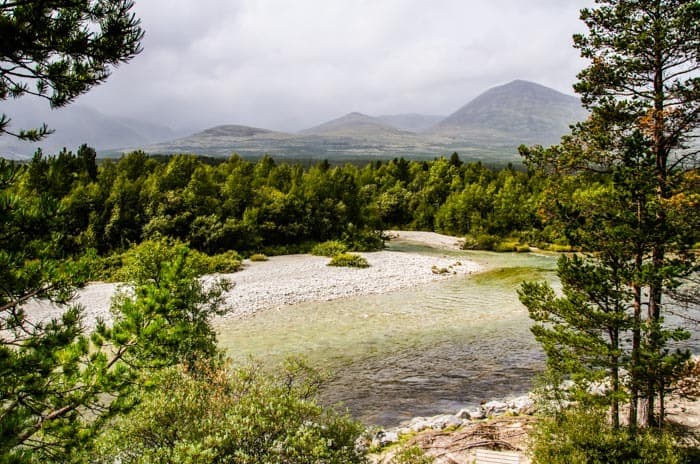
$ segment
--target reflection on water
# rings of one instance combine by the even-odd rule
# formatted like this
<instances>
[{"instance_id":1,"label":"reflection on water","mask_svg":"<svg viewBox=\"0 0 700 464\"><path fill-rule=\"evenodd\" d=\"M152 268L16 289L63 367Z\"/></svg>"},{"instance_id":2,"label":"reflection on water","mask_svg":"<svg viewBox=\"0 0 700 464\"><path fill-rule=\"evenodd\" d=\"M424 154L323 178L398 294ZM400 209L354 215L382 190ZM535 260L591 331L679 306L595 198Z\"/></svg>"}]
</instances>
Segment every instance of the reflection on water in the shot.
<instances>
[{"instance_id":1,"label":"reflection on water","mask_svg":"<svg viewBox=\"0 0 700 464\"><path fill-rule=\"evenodd\" d=\"M410 417L452 411L464 404L477 404L482 400L521 394L531 388L533 375L542 367L543 357L530 332L527 313L518 300L515 290L522 280L543 279L554 280L555 258L533 254L504 254L436 251L428 248L397 244L391 247L398 251L414 251L435 255L447 254L482 263L488 271L481 276L459 277L396 292L324 302L306 303L263 312L243 320L223 322L219 327L221 343L233 358L242 361L251 356L269 362L277 362L290 355L300 355L319 367L330 369L335 374L323 391L323 400L330 404L342 403L355 416L370 424L392 425Z\"/></svg>"}]
</instances>

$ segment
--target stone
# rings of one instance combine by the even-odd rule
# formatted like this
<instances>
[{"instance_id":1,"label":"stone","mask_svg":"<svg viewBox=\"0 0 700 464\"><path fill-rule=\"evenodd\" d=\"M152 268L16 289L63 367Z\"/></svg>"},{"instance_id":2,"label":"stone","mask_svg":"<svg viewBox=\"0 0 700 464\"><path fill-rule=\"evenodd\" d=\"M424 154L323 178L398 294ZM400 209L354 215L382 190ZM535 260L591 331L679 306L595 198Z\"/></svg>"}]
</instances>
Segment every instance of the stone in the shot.
<instances>
[{"instance_id":1,"label":"stone","mask_svg":"<svg viewBox=\"0 0 700 464\"><path fill-rule=\"evenodd\" d=\"M481 409L474 409L476 410L469 411L470 419L473 420L480 420L486 418L486 413Z\"/></svg>"},{"instance_id":2,"label":"stone","mask_svg":"<svg viewBox=\"0 0 700 464\"><path fill-rule=\"evenodd\" d=\"M455 416L459 419L463 420L467 420L471 419L471 415L469 410L465 408L462 408Z\"/></svg>"},{"instance_id":3,"label":"stone","mask_svg":"<svg viewBox=\"0 0 700 464\"><path fill-rule=\"evenodd\" d=\"M533 414L535 411L535 404L533 400L528 396L522 396L512 400L508 402L510 410L517 414Z\"/></svg>"},{"instance_id":4,"label":"stone","mask_svg":"<svg viewBox=\"0 0 700 464\"><path fill-rule=\"evenodd\" d=\"M420 432L429 428L432 428L429 420L424 417L416 417L411 420L407 426L410 431L416 433Z\"/></svg>"},{"instance_id":5,"label":"stone","mask_svg":"<svg viewBox=\"0 0 700 464\"><path fill-rule=\"evenodd\" d=\"M500 401L489 401L481 406L481 408L488 417L501 415L505 414L509 407L507 403Z\"/></svg>"},{"instance_id":6,"label":"stone","mask_svg":"<svg viewBox=\"0 0 700 464\"><path fill-rule=\"evenodd\" d=\"M462 425L462 420L453 415L440 415L428 419L428 423L430 423L430 428L434 430L442 430L449 427L457 427Z\"/></svg>"},{"instance_id":7,"label":"stone","mask_svg":"<svg viewBox=\"0 0 700 464\"><path fill-rule=\"evenodd\" d=\"M380 430L375 435L372 440L372 447L384 447L395 443L399 441L399 436L396 431L392 431Z\"/></svg>"}]
</instances>

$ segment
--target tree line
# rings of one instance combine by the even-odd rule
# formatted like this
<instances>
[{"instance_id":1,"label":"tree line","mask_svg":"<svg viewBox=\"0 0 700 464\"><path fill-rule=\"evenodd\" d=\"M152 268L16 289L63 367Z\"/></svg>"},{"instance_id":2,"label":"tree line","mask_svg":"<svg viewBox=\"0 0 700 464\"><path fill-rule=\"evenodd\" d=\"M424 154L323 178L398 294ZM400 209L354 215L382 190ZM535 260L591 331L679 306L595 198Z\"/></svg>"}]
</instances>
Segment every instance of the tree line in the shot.
<instances>
[{"instance_id":1,"label":"tree line","mask_svg":"<svg viewBox=\"0 0 700 464\"><path fill-rule=\"evenodd\" d=\"M547 179L514 168L492 169L479 163L463 164L457 154L428 161L408 161L402 158L356 165L331 166L325 161L307 168L295 163L279 162L267 156L255 161L247 161L235 155L213 166L193 155L177 155L167 158L153 158L141 152L130 153L115 161L107 160L97 164L95 150L83 145L75 154L65 151L49 157L39 151L29 163L18 168L12 192L52 210L66 252L78 253L91 247L103 255L121 251L154 237L167 237L189 243L195 249L210 254L233 250L244 252L264 251L271 253L308 249L309 244L333 239L345 241L353 250L377 249L380 231L394 228L430 230L471 237L473 246L492 247L507 236L530 244L564 240L544 225L536 213Z\"/></svg>"}]
</instances>

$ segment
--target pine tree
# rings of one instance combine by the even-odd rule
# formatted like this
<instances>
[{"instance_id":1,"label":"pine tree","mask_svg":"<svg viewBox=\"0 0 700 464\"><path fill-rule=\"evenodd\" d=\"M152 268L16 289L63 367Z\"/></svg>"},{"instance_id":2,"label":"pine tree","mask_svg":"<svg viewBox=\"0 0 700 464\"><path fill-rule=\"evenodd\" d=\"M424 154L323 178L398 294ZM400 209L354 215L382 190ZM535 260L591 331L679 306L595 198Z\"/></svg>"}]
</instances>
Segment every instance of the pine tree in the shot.
<instances>
[{"instance_id":1,"label":"pine tree","mask_svg":"<svg viewBox=\"0 0 700 464\"><path fill-rule=\"evenodd\" d=\"M581 205L571 196L564 195L555 201L556 213L573 243L591 251L587 261L598 271L618 268L622 273L623 303L629 318L620 329L630 332L631 346L623 358L628 360L630 407L629 423L633 426L650 422L664 423L664 396L686 355L669 350L669 342L685 337L683 333L666 326L663 318L666 293L697 266L694 257L688 250L691 245L688 229L697 223L697 205L688 195L688 172L697 169L698 148L693 139L700 122L700 2L687 0L667 1L599 0L596 8L582 10L581 17L588 28L588 33L574 36L575 45L591 64L579 74L575 88L591 113L590 119L578 125L559 147L524 149L523 153L531 165L591 182L608 183L608 194L589 204ZM581 291L588 287L586 275L570 280L571 267L559 266L563 284ZM645 406L638 416L639 399ZM523 290L525 299L530 291L526 286ZM616 287L608 277L609 289ZM547 319L540 317L539 321L548 324ZM586 301L593 302L591 294Z\"/></svg>"}]
</instances>

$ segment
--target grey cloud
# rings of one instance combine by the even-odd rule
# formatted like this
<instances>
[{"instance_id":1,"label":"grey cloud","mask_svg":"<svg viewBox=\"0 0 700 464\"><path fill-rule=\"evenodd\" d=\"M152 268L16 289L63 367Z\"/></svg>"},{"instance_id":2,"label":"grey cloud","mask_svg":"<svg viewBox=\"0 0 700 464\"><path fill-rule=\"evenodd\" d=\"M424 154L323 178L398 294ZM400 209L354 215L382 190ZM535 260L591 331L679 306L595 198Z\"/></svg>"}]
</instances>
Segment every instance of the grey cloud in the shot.
<instances>
[{"instance_id":1,"label":"grey cloud","mask_svg":"<svg viewBox=\"0 0 700 464\"><path fill-rule=\"evenodd\" d=\"M143 54L116 70L108 82L93 90L81 100L105 112L155 120L177 127L202 128L213 124L239 123L293 131L351 111L379 114L405 112L450 113L487 88L520 78L532 80L568 93L583 63L571 45L572 33L582 30L577 11L592 1L546 0L435 0L430 2L419 0L294 0L183 1L137 0L136 11L146 31Z\"/></svg>"}]
</instances>

